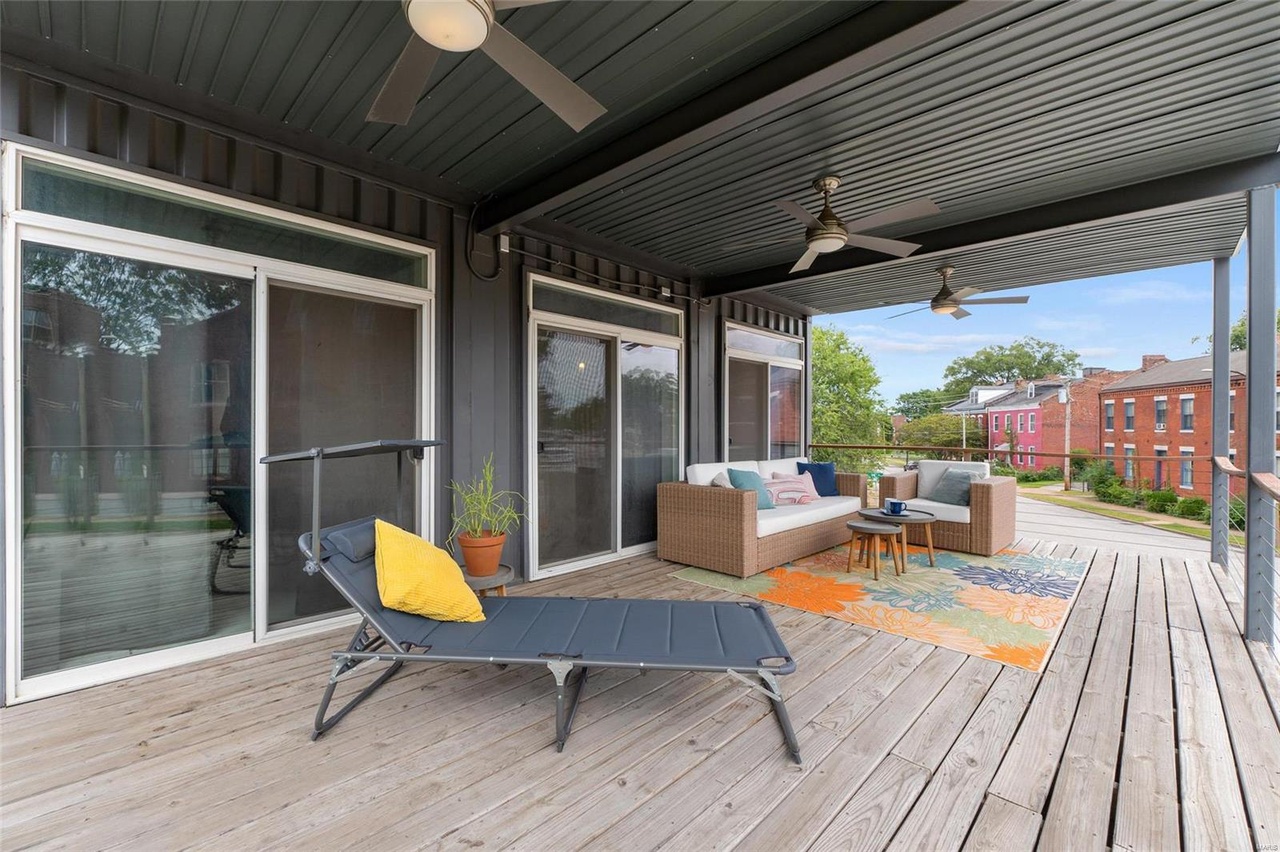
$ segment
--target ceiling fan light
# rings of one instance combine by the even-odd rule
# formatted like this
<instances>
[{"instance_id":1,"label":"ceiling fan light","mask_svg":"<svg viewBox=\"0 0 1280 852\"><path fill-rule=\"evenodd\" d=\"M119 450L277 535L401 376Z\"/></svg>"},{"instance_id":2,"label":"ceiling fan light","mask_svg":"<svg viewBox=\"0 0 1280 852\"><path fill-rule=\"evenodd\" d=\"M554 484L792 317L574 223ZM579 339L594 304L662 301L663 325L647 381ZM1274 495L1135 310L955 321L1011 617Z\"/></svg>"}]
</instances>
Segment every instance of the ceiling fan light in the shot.
<instances>
[{"instance_id":1,"label":"ceiling fan light","mask_svg":"<svg viewBox=\"0 0 1280 852\"><path fill-rule=\"evenodd\" d=\"M487 38L493 19L491 8L482 0L405 0L405 13L414 32L425 41L442 50L454 52L464 52L473 50L481 46Z\"/></svg>"},{"instance_id":2,"label":"ceiling fan light","mask_svg":"<svg viewBox=\"0 0 1280 852\"><path fill-rule=\"evenodd\" d=\"M959 306L953 303L942 303L940 304L931 305L930 310L937 314L949 315L955 313L958 307Z\"/></svg>"},{"instance_id":3,"label":"ceiling fan light","mask_svg":"<svg viewBox=\"0 0 1280 852\"><path fill-rule=\"evenodd\" d=\"M821 254L830 253L838 250L844 247L846 243L844 238L838 235L837 234L816 236L807 241L808 248L812 251Z\"/></svg>"}]
</instances>

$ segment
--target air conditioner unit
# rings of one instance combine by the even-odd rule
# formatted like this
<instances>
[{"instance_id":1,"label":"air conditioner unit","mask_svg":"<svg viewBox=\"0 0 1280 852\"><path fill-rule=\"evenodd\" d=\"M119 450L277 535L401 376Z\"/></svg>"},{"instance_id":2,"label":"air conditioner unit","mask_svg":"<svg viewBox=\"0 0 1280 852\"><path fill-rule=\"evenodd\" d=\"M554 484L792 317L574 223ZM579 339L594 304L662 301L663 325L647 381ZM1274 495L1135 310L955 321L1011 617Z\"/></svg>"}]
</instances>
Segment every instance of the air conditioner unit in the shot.
<instances>
[{"instance_id":1,"label":"air conditioner unit","mask_svg":"<svg viewBox=\"0 0 1280 852\"><path fill-rule=\"evenodd\" d=\"M1166 431L1166 424L1160 423L1154 425L1154 430L1157 432L1162 432Z\"/></svg>"}]
</instances>

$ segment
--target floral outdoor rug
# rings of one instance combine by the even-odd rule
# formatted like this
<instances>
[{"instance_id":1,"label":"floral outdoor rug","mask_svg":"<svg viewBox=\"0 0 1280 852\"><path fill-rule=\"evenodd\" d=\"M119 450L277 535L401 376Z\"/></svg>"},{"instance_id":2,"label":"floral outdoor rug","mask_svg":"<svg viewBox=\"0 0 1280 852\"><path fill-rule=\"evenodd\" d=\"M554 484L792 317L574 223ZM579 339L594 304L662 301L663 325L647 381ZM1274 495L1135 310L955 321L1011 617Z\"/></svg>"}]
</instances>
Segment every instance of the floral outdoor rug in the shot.
<instances>
[{"instance_id":1,"label":"floral outdoor rug","mask_svg":"<svg viewBox=\"0 0 1280 852\"><path fill-rule=\"evenodd\" d=\"M847 574L848 546L842 545L744 579L698 568L685 568L671 575L677 578L846 621L1037 672L1042 671L1085 576L1087 562L1007 550L991 557L937 550L935 567L930 567L925 549L911 546L905 574L895 577L890 560L884 559L878 581L859 563Z\"/></svg>"}]
</instances>

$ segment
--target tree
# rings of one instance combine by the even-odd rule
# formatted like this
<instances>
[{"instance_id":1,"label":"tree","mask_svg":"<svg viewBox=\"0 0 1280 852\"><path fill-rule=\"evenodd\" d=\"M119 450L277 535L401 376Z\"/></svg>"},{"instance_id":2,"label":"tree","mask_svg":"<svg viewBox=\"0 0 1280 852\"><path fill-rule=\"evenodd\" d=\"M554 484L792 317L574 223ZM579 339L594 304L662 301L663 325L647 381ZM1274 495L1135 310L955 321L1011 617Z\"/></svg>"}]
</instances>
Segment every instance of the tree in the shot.
<instances>
[{"instance_id":1,"label":"tree","mask_svg":"<svg viewBox=\"0 0 1280 852\"><path fill-rule=\"evenodd\" d=\"M1248 332L1247 327L1247 311L1243 311L1230 328L1229 339L1229 350L1234 351L1242 351L1247 349ZM1211 351L1213 337L1211 333L1203 337L1209 344L1205 351ZM1276 319L1276 332L1280 335L1280 311L1278 309ZM1192 343L1198 343L1202 338L1199 334L1191 338Z\"/></svg>"},{"instance_id":2,"label":"tree","mask_svg":"<svg viewBox=\"0 0 1280 852\"><path fill-rule=\"evenodd\" d=\"M984 347L971 355L956 358L944 370L945 390L956 396L964 396L972 386L1000 384L1017 380L1031 380L1050 375L1069 375L1078 371L1082 365L1078 353L1056 344L1028 336L1017 340L1010 344Z\"/></svg>"},{"instance_id":3,"label":"tree","mask_svg":"<svg viewBox=\"0 0 1280 852\"><path fill-rule=\"evenodd\" d=\"M913 420L903 425L898 434L899 443L909 446L951 447L962 447L962 418L950 414L936 413ZM971 437L970 445L978 442L981 446L983 436L979 430L973 430L979 432Z\"/></svg>"},{"instance_id":4,"label":"tree","mask_svg":"<svg viewBox=\"0 0 1280 852\"><path fill-rule=\"evenodd\" d=\"M941 389L922 389L904 393L898 396L894 408L897 413L905 416L911 421L934 413L938 413L942 407L957 401L960 397Z\"/></svg>"},{"instance_id":5,"label":"tree","mask_svg":"<svg viewBox=\"0 0 1280 852\"><path fill-rule=\"evenodd\" d=\"M812 431L814 443L872 444L883 442L887 417L878 390L880 379L871 358L841 330L814 324L812 340ZM867 451L829 451L815 451L815 456L835 461L844 469L864 467L878 459L880 454Z\"/></svg>"}]
</instances>

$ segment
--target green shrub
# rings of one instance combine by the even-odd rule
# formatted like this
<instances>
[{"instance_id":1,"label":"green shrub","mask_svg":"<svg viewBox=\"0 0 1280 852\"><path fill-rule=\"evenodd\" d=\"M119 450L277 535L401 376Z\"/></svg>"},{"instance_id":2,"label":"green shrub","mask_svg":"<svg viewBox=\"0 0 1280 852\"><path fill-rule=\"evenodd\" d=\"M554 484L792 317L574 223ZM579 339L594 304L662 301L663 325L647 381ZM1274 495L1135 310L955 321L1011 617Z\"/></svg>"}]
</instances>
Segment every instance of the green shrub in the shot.
<instances>
[{"instance_id":1,"label":"green shrub","mask_svg":"<svg viewBox=\"0 0 1280 852\"><path fill-rule=\"evenodd\" d=\"M1018 471L1006 462L1000 459L996 459L991 462L991 476L1017 476Z\"/></svg>"},{"instance_id":2,"label":"green shrub","mask_svg":"<svg viewBox=\"0 0 1280 852\"><path fill-rule=\"evenodd\" d=\"M1202 516L1207 514L1209 509L1207 501L1202 498L1195 497L1181 499L1171 513L1182 518L1199 520Z\"/></svg>"},{"instance_id":3,"label":"green shrub","mask_svg":"<svg viewBox=\"0 0 1280 852\"><path fill-rule=\"evenodd\" d=\"M1211 523L1212 510L1210 506L1206 505L1199 515L1198 514L1197 519L1204 523Z\"/></svg>"},{"instance_id":4,"label":"green shrub","mask_svg":"<svg viewBox=\"0 0 1280 852\"><path fill-rule=\"evenodd\" d=\"M1062 471L1060 467L1051 466L1040 470L1031 470L1017 471L1014 475L1018 482L1026 482L1024 483L1055 481L1062 479Z\"/></svg>"},{"instance_id":5,"label":"green shrub","mask_svg":"<svg viewBox=\"0 0 1280 852\"><path fill-rule=\"evenodd\" d=\"M1234 497L1229 501L1228 508L1228 514L1230 527L1237 530L1244 530L1246 525L1246 518L1247 514L1245 500L1240 497Z\"/></svg>"},{"instance_id":6,"label":"green shrub","mask_svg":"<svg viewBox=\"0 0 1280 852\"><path fill-rule=\"evenodd\" d=\"M1169 514L1173 512L1179 501L1178 497L1173 491L1165 489L1142 491L1140 497L1145 508L1150 511Z\"/></svg>"},{"instance_id":7,"label":"green shrub","mask_svg":"<svg viewBox=\"0 0 1280 852\"><path fill-rule=\"evenodd\" d=\"M1095 489L1095 495L1100 501L1127 507L1133 507L1137 505L1138 499L1138 494L1117 481L1113 481L1100 488Z\"/></svg>"},{"instance_id":8,"label":"green shrub","mask_svg":"<svg viewBox=\"0 0 1280 852\"><path fill-rule=\"evenodd\" d=\"M1080 478L1085 468L1090 461L1082 456L1088 455L1093 451L1083 448L1075 448L1070 451L1071 458L1070 463L1072 477L1076 479Z\"/></svg>"},{"instance_id":9,"label":"green shrub","mask_svg":"<svg viewBox=\"0 0 1280 852\"><path fill-rule=\"evenodd\" d=\"M1086 464L1078 478L1087 484L1089 488L1096 492L1108 485L1118 482L1118 478L1113 463L1105 460L1094 460Z\"/></svg>"}]
</instances>

